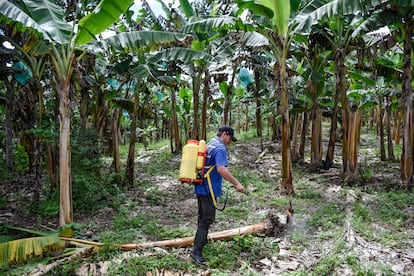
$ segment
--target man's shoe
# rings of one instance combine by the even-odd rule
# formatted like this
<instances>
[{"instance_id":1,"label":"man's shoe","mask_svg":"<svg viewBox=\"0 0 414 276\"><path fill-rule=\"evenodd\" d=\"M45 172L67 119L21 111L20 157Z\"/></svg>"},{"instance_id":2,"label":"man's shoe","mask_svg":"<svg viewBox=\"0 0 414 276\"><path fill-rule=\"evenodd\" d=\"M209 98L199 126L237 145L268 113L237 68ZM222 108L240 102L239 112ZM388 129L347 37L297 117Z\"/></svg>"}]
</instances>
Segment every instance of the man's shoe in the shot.
<instances>
[{"instance_id":1,"label":"man's shoe","mask_svg":"<svg viewBox=\"0 0 414 276\"><path fill-rule=\"evenodd\" d=\"M193 251L190 255L190 256L193 261L193 262L202 267L205 267L206 265L203 259L200 255L194 254Z\"/></svg>"}]
</instances>

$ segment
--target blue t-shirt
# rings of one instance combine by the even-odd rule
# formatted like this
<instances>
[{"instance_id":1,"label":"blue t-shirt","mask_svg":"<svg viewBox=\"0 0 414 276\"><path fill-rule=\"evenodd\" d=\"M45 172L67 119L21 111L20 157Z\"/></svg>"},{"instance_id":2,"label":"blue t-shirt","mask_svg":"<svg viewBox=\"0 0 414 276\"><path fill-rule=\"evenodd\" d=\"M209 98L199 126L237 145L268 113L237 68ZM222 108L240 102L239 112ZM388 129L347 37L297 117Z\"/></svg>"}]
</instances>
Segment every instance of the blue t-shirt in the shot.
<instances>
[{"instance_id":1,"label":"blue t-shirt","mask_svg":"<svg viewBox=\"0 0 414 276\"><path fill-rule=\"evenodd\" d=\"M217 168L219 166L228 166L227 155L227 150L223 141L218 137L213 137L207 144L207 156L205 164L205 174L211 166L216 165L210 173L210 177L213 190L215 197L220 197L222 194L222 176L218 173ZM196 185L194 190L196 194L201 195L209 195L210 193L207 178L205 178L202 184Z\"/></svg>"}]
</instances>

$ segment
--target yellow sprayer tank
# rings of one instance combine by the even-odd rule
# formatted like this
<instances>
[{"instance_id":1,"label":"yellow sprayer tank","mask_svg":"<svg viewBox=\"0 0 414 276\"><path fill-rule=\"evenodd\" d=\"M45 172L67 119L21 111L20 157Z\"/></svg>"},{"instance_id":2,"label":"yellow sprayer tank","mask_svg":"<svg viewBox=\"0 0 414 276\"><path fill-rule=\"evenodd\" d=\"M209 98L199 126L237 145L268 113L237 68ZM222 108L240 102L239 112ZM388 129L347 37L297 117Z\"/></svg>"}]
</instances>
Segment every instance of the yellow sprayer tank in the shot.
<instances>
[{"instance_id":1,"label":"yellow sprayer tank","mask_svg":"<svg viewBox=\"0 0 414 276\"><path fill-rule=\"evenodd\" d=\"M197 178L197 161L199 149L198 141L196 140L188 140L186 145L183 148L181 163L180 162L179 180L182 182L191 182Z\"/></svg>"},{"instance_id":2,"label":"yellow sprayer tank","mask_svg":"<svg viewBox=\"0 0 414 276\"><path fill-rule=\"evenodd\" d=\"M197 169L199 170L203 168L205 159L206 151L206 142L205 140L201 140L200 139L199 144L197 163Z\"/></svg>"}]
</instances>

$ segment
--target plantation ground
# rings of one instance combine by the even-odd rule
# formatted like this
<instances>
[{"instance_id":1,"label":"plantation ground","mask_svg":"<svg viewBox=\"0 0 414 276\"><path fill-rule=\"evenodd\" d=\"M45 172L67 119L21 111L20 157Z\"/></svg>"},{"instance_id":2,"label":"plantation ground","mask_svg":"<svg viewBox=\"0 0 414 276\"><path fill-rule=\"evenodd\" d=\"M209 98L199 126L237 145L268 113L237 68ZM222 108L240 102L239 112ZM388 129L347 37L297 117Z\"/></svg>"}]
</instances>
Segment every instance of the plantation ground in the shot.
<instances>
[{"instance_id":1,"label":"plantation ground","mask_svg":"<svg viewBox=\"0 0 414 276\"><path fill-rule=\"evenodd\" d=\"M292 200L294 210L293 223L279 236L251 235L236 238L231 241L211 241L205 249L205 257L209 265L207 269L200 269L189 261L188 256L192 247L172 248L156 248L123 252L107 248L96 254L61 265L50 273L55 274L102 275L182 275L387 275L414 275L414 195L399 188L399 162L380 162L376 142L365 136L361 139L360 157L361 171L365 181L360 186L341 186L339 167L325 171L311 171L307 165L308 159L300 165L294 165L293 172L295 195ZM114 200L113 204L91 214L75 216L75 221L82 225L76 237L108 243L133 243L193 236L196 228L196 202L191 186L181 184L177 181L179 156L170 156L167 148L142 151L137 154L137 185L130 187ZM219 231L264 222L269 214L279 216L283 223L290 198L279 194L280 154L279 144L264 140L265 155L261 155L260 141L241 141L229 148L230 170L248 189L249 195L240 194L228 187L229 195L226 210L217 213L217 219L211 231ZM32 222L34 226L42 225L54 229L55 221ZM9 211L9 215L15 223L22 218ZM340 153L340 143L335 152ZM6 218L6 212L2 212L2 218ZM28 226L26 221L19 226ZM339 157L336 164L341 162Z\"/></svg>"}]
</instances>

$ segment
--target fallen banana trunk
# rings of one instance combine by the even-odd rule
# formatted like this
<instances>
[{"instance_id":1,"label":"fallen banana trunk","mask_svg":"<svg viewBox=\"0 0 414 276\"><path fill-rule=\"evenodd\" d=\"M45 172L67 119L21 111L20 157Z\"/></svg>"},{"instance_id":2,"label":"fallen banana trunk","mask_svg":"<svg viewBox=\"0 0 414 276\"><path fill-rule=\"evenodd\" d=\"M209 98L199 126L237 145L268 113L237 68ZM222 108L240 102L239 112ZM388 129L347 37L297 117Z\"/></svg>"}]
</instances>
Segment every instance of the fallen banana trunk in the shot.
<instances>
[{"instance_id":1,"label":"fallen banana trunk","mask_svg":"<svg viewBox=\"0 0 414 276\"><path fill-rule=\"evenodd\" d=\"M216 232L212 233L208 236L210 240L228 240L234 237L249 234L255 234L259 233L279 237L285 230L286 225L281 223L280 222L278 216L272 214L270 211L269 214L265 222L248 226ZM83 257L89 255L93 254L100 249L98 248L106 245L103 243L77 239L73 238L59 237L59 239L63 240L72 245L78 247L77 253L65 258L44 266L38 267L33 271L25 275L44 275L61 264L63 262L69 261L79 256ZM188 246L193 245L194 237L188 237L186 238L181 238L169 240L148 242L135 244L115 244L107 245L118 247L125 251L143 248L160 247L175 247Z\"/></svg>"},{"instance_id":2,"label":"fallen banana trunk","mask_svg":"<svg viewBox=\"0 0 414 276\"><path fill-rule=\"evenodd\" d=\"M257 224L243 227L216 232L209 234L208 237L211 240L225 240L232 239L233 237L247 234L252 233L267 233L271 231L272 227L268 222L264 222ZM120 247L124 250L131 250L140 248L163 247L175 247L188 246L193 245L194 237L188 237L184 238L180 238L168 240L148 242L136 244L128 244L114 245Z\"/></svg>"},{"instance_id":3,"label":"fallen banana trunk","mask_svg":"<svg viewBox=\"0 0 414 276\"><path fill-rule=\"evenodd\" d=\"M277 237L283 233L286 225L281 223L278 216L269 212L267 219L262 223L216 232L210 233L207 237L211 240L228 240L234 237L249 234L260 233L270 235ZM108 246L118 247L125 251L142 248L161 247L178 247L193 245L194 237L188 237L184 238L179 238L175 239L131 244L112 244ZM58 237L61 239L67 241L76 246L94 246L99 247L104 245L103 243L81 240L72 238Z\"/></svg>"},{"instance_id":4,"label":"fallen banana trunk","mask_svg":"<svg viewBox=\"0 0 414 276\"><path fill-rule=\"evenodd\" d=\"M269 212L267 218L264 222L257 224L211 233L207 236L211 240L228 240L234 237L249 234L260 233L277 237L279 237L285 230L286 225L281 223L278 216ZM141 248L162 247L178 247L193 245L194 237L187 237L185 238L179 238L175 239L131 244L110 244L109 246L119 247L123 250L132 250ZM106 245L104 243L89 241L71 238L59 237L61 239L67 241L73 245L80 247L92 247L90 246L99 247Z\"/></svg>"}]
</instances>

